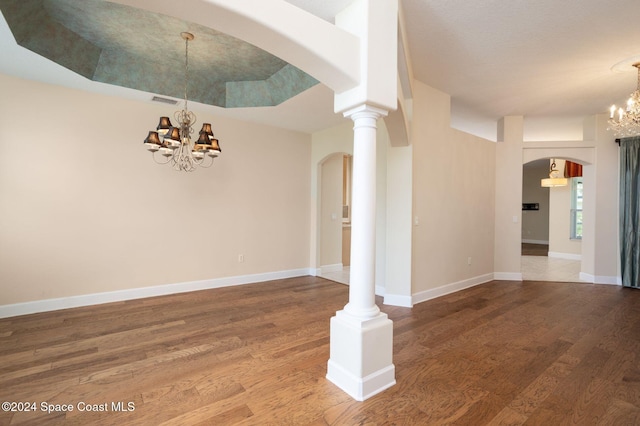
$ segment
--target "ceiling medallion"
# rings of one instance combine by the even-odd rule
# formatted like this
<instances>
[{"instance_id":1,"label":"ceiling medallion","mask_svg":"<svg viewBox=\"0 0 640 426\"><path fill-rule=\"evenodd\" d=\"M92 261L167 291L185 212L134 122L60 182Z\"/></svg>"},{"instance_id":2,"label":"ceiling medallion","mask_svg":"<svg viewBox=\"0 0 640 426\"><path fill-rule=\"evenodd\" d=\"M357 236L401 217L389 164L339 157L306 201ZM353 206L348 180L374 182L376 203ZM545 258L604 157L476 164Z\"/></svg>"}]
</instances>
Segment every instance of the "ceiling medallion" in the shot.
<instances>
[{"instance_id":1,"label":"ceiling medallion","mask_svg":"<svg viewBox=\"0 0 640 426\"><path fill-rule=\"evenodd\" d=\"M194 34L182 31L181 36L185 41L185 73L184 110L174 112L174 118L178 123L177 127L173 126L169 118L165 116L161 117L155 132L151 130L143 143L153 155L153 159L159 164L170 164L174 170L191 172L200 167L206 168L211 166L215 158L219 156L221 152L218 139L214 138L210 123L204 123L196 141L192 141L193 126L196 122L196 117L194 113L188 110L187 90L189 74L188 57L188 42L194 39ZM156 151L164 158L156 159Z\"/></svg>"}]
</instances>

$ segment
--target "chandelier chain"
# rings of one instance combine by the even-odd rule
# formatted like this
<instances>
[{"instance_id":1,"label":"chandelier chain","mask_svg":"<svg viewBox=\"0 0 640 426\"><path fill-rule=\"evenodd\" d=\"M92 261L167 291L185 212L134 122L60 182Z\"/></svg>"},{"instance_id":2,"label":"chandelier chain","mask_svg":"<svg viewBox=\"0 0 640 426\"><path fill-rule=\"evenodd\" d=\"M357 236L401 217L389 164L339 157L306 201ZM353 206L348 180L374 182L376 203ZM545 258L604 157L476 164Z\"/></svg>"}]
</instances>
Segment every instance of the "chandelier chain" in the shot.
<instances>
[{"instance_id":1,"label":"chandelier chain","mask_svg":"<svg viewBox=\"0 0 640 426\"><path fill-rule=\"evenodd\" d=\"M161 117L156 131L150 131L144 143L147 148L153 155L154 161L160 164L170 164L174 170L192 172L198 167L208 168L212 166L214 160L221 152L218 140L214 138L210 123L204 123L197 140L192 140L191 136L194 132L193 126L196 122L196 115L188 110L189 58L189 42L195 38L192 33L182 31L181 36L185 41L184 98L184 108L179 111L175 111L174 118L178 123L174 128L168 117ZM164 159L157 159L155 153L160 154Z\"/></svg>"},{"instance_id":2,"label":"chandelier chain","mask_svg":"<svg viewBox=\"0 0 640 426\"><path fill-rule=\"evenodd\" d=\"M189 38L185 36L185 72L184 89L185 111L188 111L188 101L187 92L188 88L189 70L188 52L189 42Z\"/></svg>"}]
</instances>

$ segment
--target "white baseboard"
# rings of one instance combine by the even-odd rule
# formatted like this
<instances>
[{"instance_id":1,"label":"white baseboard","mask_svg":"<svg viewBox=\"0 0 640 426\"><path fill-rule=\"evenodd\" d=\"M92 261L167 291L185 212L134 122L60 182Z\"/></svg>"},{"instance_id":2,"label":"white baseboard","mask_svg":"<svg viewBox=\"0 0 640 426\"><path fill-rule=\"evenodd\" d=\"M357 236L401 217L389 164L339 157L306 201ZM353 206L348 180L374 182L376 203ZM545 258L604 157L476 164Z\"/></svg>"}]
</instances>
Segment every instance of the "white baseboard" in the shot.
<instances>
[{"instance_id":1,"label":"white baseboard","mask_svg":"<svg viewBox=\"0 0 640 426\"><path fill-rule=\"evenodd\" d=\"M395 375L395 367L393 364L381 370L363 378L357 377L329 358L326 378L350 396L357 401L363 401L391 387L396 384Z\"/></svg>"},{"instance_id":2,"label":"white baseboard","mask_svg":"<svg viewBox=\"0 0 640 426\"><path fill-rule=\"evenodd\" d=\"M449 284L417 293L412 296L412 304L416 304L422 302L435 298L459 291L468 288L494 280L494 274L486 274L483 275L464 280L454 283Z\"/></svg>"},{"instance_id":3,"label":"white baseboard","mask_svg":"<svg viewBox=\"0 0 640 426\"><path fill-rule=\"evenodd\" d=\"M516 281L523 281L523 277L521 272L494 272L493 277L493 279L497 280Z\"/></svg>"},{"instance_id":4,"label":"white baseboard","mask_svg":"<svg viewBox=\"0 0 640 426\"><path fill-rule=\"evenodd\" d=\"M337 272L341 272L343 269L343 263L340 263L336 264L324 265L319 268L320 270L320 274L326 273Z\"/></svg>"},{"instance_id":5,"label":"white baseboard","mask_svg":"<svg viewBox=\"0 0 640 426\"><path fill-rule=\"evenodd\" d=\"M579 254L565 253L557 252L553 252L549 251L548 253L548 257L555 258L570 260L574 260L581 261L581 255Z\"/></svg>"},{"instance_id":6,"label":"white baseboard","mask_svg":"<svg viewBox=\"0 0 640 426\"><path fill-rule=\"evenodd\" d=\"M401 295L387 294L382 293L384 299L383 303L386 305L397 306L402 307L406 307L410 308L413 307L413 300L412 296Z\"/></svg>"},{"instance_id":7,"label":"white baseboard","mask_svg":"<svg viewBox=\"0 0 640 426\"><path fill-rule=\"evenodd\" d=\"M312 275L312 270L308 268L298 269L213 279L155 286L82 295L26 302L8 305L0 305L0 318L4 318L16 316L86 306L165 295L247 284L301 276Z\"/></svg>"},{"instance_id":8,"label":"white baseboard","mask_svg":"<svg viewBox=\"0 0 640 426\"><path fill-rule=\"evenodd\" d=\"M599 284L613 285L617 285L622 286L622 280L620 276L596 276L582 272L580 272L579 277L582 280L590 283Z\"/></svg>"},{"instance_id":9,"label":"white baseboard","mask_svg":"<svg viewBox=\"0 0 640 426\"><path fill-rule=\"evenodd\" d=\"M526 239L522 239L522 243L535 244L548 245L550 241L546 240L538 240Z\"/></svg>"}]
</instances>

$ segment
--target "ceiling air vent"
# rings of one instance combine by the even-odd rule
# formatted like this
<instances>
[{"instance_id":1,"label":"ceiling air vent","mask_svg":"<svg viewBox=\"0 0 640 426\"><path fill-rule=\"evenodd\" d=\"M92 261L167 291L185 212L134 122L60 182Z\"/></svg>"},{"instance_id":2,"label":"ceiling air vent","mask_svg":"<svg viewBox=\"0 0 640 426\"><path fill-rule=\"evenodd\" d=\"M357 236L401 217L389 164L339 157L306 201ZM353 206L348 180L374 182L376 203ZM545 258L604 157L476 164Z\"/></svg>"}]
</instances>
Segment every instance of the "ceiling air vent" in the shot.
<instances>
[{"instance_id":1,"label":"ceiling air vent","mask_svg":"<svg viewBox=\"0 0 640 426\"><path fill-rule=\"evenodd\" d=\"M157 96L153 96L152 101L168 104L175 105L179 102L177 100L161 97Z\"/></svg>"}]
</instances>

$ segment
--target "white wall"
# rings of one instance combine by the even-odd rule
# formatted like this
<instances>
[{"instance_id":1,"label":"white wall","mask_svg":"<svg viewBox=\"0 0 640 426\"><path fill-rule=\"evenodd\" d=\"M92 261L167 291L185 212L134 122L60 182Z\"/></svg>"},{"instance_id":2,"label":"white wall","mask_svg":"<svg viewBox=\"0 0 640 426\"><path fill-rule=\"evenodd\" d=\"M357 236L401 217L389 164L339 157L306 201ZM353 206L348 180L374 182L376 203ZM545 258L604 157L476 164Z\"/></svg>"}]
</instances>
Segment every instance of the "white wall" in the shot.
<instances>
[{"instance_id":1,"label":"white wall","mask_svg":"<svg viewBox=\"0 0 640 426\"><path fill-rule=\"evenodd\" d=\"M0 305L224 277L308 268L309 214L310 137L304 134L203 114L198 116L198 122L210 121L222 147L222 156L212 168L189 173L180 173L154 163L142 143L149 129L154 128L160 115L171 115L176 107L118 99L0 75L2 94L0 113L4 123L0 130ZM244 263L238 263L238 254L244 254Z\"/></svg>"}]
</instances>

